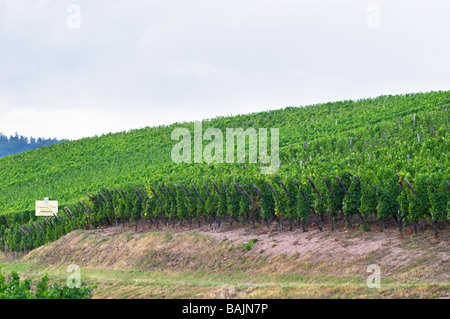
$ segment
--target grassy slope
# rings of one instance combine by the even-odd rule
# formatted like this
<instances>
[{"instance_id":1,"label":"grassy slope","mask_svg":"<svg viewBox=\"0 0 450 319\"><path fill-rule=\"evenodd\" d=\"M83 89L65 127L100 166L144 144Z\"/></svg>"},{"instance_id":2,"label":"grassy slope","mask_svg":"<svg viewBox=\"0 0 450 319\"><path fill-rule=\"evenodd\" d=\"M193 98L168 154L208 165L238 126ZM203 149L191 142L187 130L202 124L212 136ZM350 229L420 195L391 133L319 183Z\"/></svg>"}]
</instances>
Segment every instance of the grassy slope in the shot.
<instances>
[{"instance_id":1,"label":"grassy slope","mask_svg":"<svg viewBox=\"0 0 450 319\"><path fill-rule=\"evenodd\" d=\"M174 127L186 126L192 131L192 123L176 123L172 125L148 128L72 141L0 159L0 214L7 212L19 212L34 209L34 200L47 196L58 200L64 205L86 197L86 192L96 191L102 187L123 186L131 183L146 184L159 179L181 176L197 176L198 170L202 169L202 175L213 174L219 170L229 174L230 170L239 170L238 166L224 164L214 170L206 165L174 165L170 159L170 151L176 142L169 139ZM420 133L424 142L431 133L425 122L429 120L427 111L432 111L433 123L443 123L438 129L438 134L445 133L448 122L448 113L443 113L441 106L450 103L450 95L448 91L394 96L383 96L373 99L337 102L310 106L303 108L289 107L281 110L218 118L204 121L204 129L208 127L226 128L249 127L280 128L281 154L287 154L283 163L289 163L293 159L288 146L293 143L293 150L303 150L303 140L308 144L308 153L296 155L296 164L302 159L305 166L312 153L315 165L328 162L332 159L346 163L349 154L348 145L349 136L354 138L354 154L365 149L376 150L380 145L382 133L388 132L387 140L383 144L389 143L388 148L396 148L391 156L396 156L406 137L413 144L417 134ZM315 151L317 144L324 148L339 142L341 138L344 151L334 154ZM399 133L396 125L399 117L403 118L404 127L412 133L396 142L394 138ZM417 119L423 123L416 131L411 130L412 113L419 115ZM258 164L247 165L247 170L259 171ZM288 164L280 169L279 174L289 172L290 168ZM449 163L445 151L438 162ZM382 158L381 153L372 155L372 163ZM411 150L412 163L416 151ZM401 160L405 161L406 155L401 155ZM443 140L438 143L448 143Z\"/></svg>"},{"instance_id":2,"label":"grassy slope","mask_svg":"<svg viewBox=\"0 0 450 319\"><path fill-rule=\"evenodd\" d=\"M82 285L93 284L99 285L95 297L100 298L449 298L450 280L448 270L448 255L449 233L444 231L439 238L434 238L430 232L399 237L394 230L383 233L375 231L363 234L358 230L335 232L284 233L286 237L261 230L239 229L209 233L188 232L184 229L174 232L166 231L134 233L118 228L104 230L72 232L59 240L37 249L19 260L5 263L2 267L4 272L14 270L29 278L36 278L47 272L52 280L63 282L68 277L65 268L70 264L78 264L82 269ZM367 265L376 263L381 267L381 289L367 289ZM266 244L269 238L279 245L290 240L297 240L300 246L289 246L290 253L280 253ZM253 248L248 251L243 249L243 242L249 238L260 238ZM329 242L330 243L302 250L302 242ZM367 250L354 254L354 247L362 247ZM238 239L231 236L238 231ZM345 248L340 254L339 247ZM374 246L374 241L382 244Z\"/></svg>"}]
</instances>

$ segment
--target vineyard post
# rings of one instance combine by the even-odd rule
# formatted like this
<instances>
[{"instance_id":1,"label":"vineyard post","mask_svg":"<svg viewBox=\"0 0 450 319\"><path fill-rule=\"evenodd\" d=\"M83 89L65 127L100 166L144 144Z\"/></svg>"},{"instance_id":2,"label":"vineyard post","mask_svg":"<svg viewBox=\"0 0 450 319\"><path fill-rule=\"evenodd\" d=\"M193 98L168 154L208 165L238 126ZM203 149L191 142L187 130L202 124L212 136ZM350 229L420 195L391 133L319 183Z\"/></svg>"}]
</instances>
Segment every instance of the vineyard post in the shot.
<instances>
[{"instance_id":1,"label":"vineyard post","mask_svg":"<svg viewBox=\"0 0 450 319\"><path fill-rule=\"evenodd\" d=\"M31 226L35 228L36 232L42 231L42 230L38 223L34 224L33 221L30 220L30 222Z\"/></svg>"},{"instance_id":2,"label":"vineyard post","mask_svg":"<svg viewBox=\"0 0 450 319\"><path fill-rule=\"evenodd\" d=\"M18 229L22 236L25 236L26 235L25 230L28 234L29 233L31 232L25 228L25 225L20 226L22 227L18 227Z\"/></svg>"},{"instance_id":3,"label":"vineyard post","mask_svg":"<svg viewBox=\"0 0 450 319\"><path fill-rule=\"evenodd\" d=\"M322 177L323 180L325 184L329 190L333 197L335 197L334 191L332 189L330 185L325 177Z\"/></svg>"},{"instance_id":4,"label":"vineyard post","mask_svg":"<svg viewBox=\"0 0 450 319\"><path fill-rule=\"evenodd\" d=\"M35 223L39 229L39 230L43 232L45 231L44 227L40 221L38 220L36 220Z\"/></svg>"},{"instance_id":5,"label":"vineyard post","mask_svg":"<svg viewBox=\"0 0 450 319\"><path fill-rule=\"evenodd\" d=\"M321 198L321 194L320 193L317 189L315 185L311 179L310 177L307 177L308 180L312 186L314 190L318 196L319 200ZM323 222L323 214L321 217L321 222ZM316 215L318 215L317 212L315 212L314 208L313 211Z\"/></svg>"},{"instance_id":6,"label":"vineyard post","mask_svg":"<svg viewBox=\"0 0 450 319\"><path fill-rule=\"evenodd\" d=\"M101 198L104 204L107 204L107 202L105 198L103 196L101 192L102 191L97 191L98 196Z\"/></svg>"},{"instance_id":7,"label":"vineyard post","mask_svg":"<svg viewBox=\"0 0 450 319\"><path fill-rule=\"evenodd\" d=\"M156 192L153 188L150 188L152 192L155 196L159 202L162 207L163 205L163 204Z\"/></svg>"},{"instance_id":8,"label":"vineyard post","mask_svg":"<svg viewBox=\"0 0 450 319\"><path fill-rule=\"evenodd\" d=\"M300 189L300 185L299 185L297 180L295 179L293 179L294 184L296 185L302 196L306 201L310 201L309 200L305 193ZM308 231L306 229L306 223L304 219L305 218L301 218L302 227L302 231L304 232ZM317 223L319 219L318 219L317 215L315 216L317 221ZM318 225L320 230L322 230L318 223L316 224Z\"/></svg>"},{"instance_id":9,"label":"vineyard post","mask_svg":"<svg viewBox=\"0 0 450 319\"><path fill-rule=\"evenodd\" d=\"M331 186L328 182L326 178L324 177L322 177L323 180L325 184L329 190L333 198L335 196L334 192ZM334 230L335 228L335 222L334 218L330 212L329 216L331 225L331 229Z\"/></svg>"},{"instance_id":10,"label":"vineyard post","mask_svg":"<svg viewBox=\"0 0 450 319\"><path fill-rule=\"evenodd\" d=\"M445 181L446 184L450 192L450 185L449 181Z\"/></svg>"},{"instance_id":11,"label":"vineyard post","mask_svg":"<svg viewBox=\"0 0 450 319\"><path fill-rule=\"evenodd\" d=\"M267 182L267 184L270 190L271 190L275 197L278 202L279 200L278 196L277 194L270 183L271 182Z\"/></svg>"},{"instance_id":12,"label":"vineyard post","mask_svg":"<svg viewBox=\"0 0 450 319\"><path fill-rule=\"evenodd\" d=\"M400 206L400 202L399 205L396 219L395 216L393 216L396 222L397 222L397 226L400 233L402 232L403 226L403 219L401 215ZM403 185L397 172L395 174L398 182L399 184L399 196L400 196L403 189ZM405 198L407 196L406 192L405 194Z\"/></svg>"},{"instance_id":13,"label":"vineyard post","mask_svg":"<svg viewBox=\"0 0 450 319\"><path fill-rule=\"evenodd\" d=\"M345 195L348 195L348 193L343 184L338 176L336 176L336 178L339 184L343 191L344 191Z\"/></svg>"},{"instance_id":14,"label":"vineyard post","mask_svg":"<svg viewBox=\"0 0 450 319\"><path fill-rule=\"evenodd\" d=\"M143 204L144 200L144 199L139 192L133 185L132 188L135 192L138 197L141 201ZM142 228L143 230L144 226L144 221L142 211L141 209L140 213ZM135 228L137 232L137 221L136 219L136 223Z\"/></svg>"},{"instance_id":15,"label":"vineyard post","mask_svg":"<svg viewBox=\"0 0 450 319\"><path fill-rule=\"evenodd\" d=\"M279 198L276 192L273 188L269 181L268 180L267 184L269 188L274 195L276 199L276 200L278 203L280 199ZM282 221L281 217L276 216L276 217L278 220L280 229L282 229Z\"/></svg>"},{"instance_id":16,"label":"vineyard post","mask_svg":"<svg viewBox=\"0 0 450 319\"><path fill-rule=\"evenodd\" d=\"M25 228L29 230L30 233L36 233L40 231L40 229L33 224L29 224L31 225L31 228L30 228L26 225L24 225Z\"/></svg>"},{"instance_id":17,"label":"vineyard post","mask_svg":"<svg viewBox=\"0 0 450 319\"><path fill-rule=\"evenodd\" d=\"M312 206L312 211L314 216L315 216L316 223L318 227L319 231L322 231L323 229L323 225L322 220L323 219L319 218L319 214L317 213L313 207ZM306 200L309 200L308 196L302 191L302 194Z\"/></svg>"},{"instance_id":18,"label":"vineyard post","mask_svg":"<svg viewBox=\"0 0 450 319\"><path fill-rule=\"evenodd\" d=\"M54 224L60 223L59 216L56 214L49 217L53 219L52 220L56 223Z\"/></svg>"},{"instance_id":19,"label":"vineyard post","mask_svg":"<svg viewBox=\"0 0 450 319\"><path fill-rule=\"evenodd\" d=\"M312 186L314 190L318 196L320 198L321 198L321 194L320 193L317 189L315 185L311 179L310 177L307 177L308 180Z\"/></svg>"},{"instance_id":20,"label":"vineyard post","mask_svg":"<svg viewBox=\"0 0 450 319\"><path fill-rule=\"evenodd\" d=\"M203 198L197 189L194 184L191 184L191 186L194 190L198 197L202 203L203 205L207 205L206 204ZM197 215L197 222L200 227L201 221L201 216L200 211Z\"/></svg>"},{"instance_id":21,"label":"vineyard post","mask_svg":"<svg viewBox=\"0 0 450 319\"><path fill-rule=\"evenodd\" d=\"M203 183L203 186L209 198L211 198L211 195L208 189L207 188L206 184Z\"/></svg>"},{"instance_id":22,"label":"vineyard post","mask_svg":"<svg viewBox=\"0 0 450 319\"><path fill-rule=\"evenodd\" d=\"M233 181L232 183L235 188L241 197L242 197L244 196L236 183L236 182Z\"/></svg>"},{"instance_id":23,"label":"vineyard post","mask_svg":"<svg viewBox=\"0 0 450 319\"><path fill-rule=\"evenodd\" d=\"M238 185L239 187L244 193L249 200L250 200L252 208L252 213L258 210L258 208L253 199L241 185ZM254 222L254 226L256 229L256 222L255 217L254 219L252 215L253 224ZM247 218L248 220L248 217Z\"/></svg>"},{"instance_id":24,"label":"vineyard post","mask_svg":"<svg viewBox=\"0 0 450 319\"><path fill-rule=\"evenodd\" d=\"M44 221L45 219L48 223L49 221L49 223L53 228L54 229L56 230L56 228L53 224L51 220L47 217L44 217Z\"/></svg>"},{"instance_id":25,"label":"vineyard post","mask_svg":"<svg viewBox=\"0 0 450 319\"><path fill-rule=\"evenodd\" d=\"M345 195L348 195L348 193L341 180L338 175L337 177L336 175L336 178L340 186L344 192ZM350 229L352 226L349 216L345 214L342 211L342 213L344 216L349 227Z\"/></svg>"},{"instance_id":26,"label":"vineyard post","mask_svg":"<svg viewBox=\"0 0 450 319\"><path fill-rule=\"evenodd\" d=\"M88 216L88 220L90 224L91 221L91 209L89 205L88 205L84 199L82 201L83 205L84 203L83 209L85 209Z\"/></svg>"},{"instance_id":27,"label":"vineyard post","mask_svg":"<svg viewBox=\"0 0 450 319\"><path fill-rule=\"evenodd\" d=\"M94 229L97 229L97 225L96 216L93 216L93 221ZM87 193L88 196L90 200L94 205L95 208L95 206L96 200L93 198ZM95 212L91 210L90 207L89 208L91 211L92 212L94 213ZM99 214L94 214L97 215Z\"/></svg>"},{"instance_id":28,"label":"vineyard post","mask_svg":"<svg viewBox=\"0 0 450 319\"><path fill-rule=\"evenodd\" d=\"M18 229L22 236L25 236L25 232L23 231L21 227L18 228Z\"/></svg>"},{"instance_id":29,"label":"vineyard post","mask_svg":"<svg viewBox=\"0 0 450 319\"><path fill-rule=\"evenodd\" d=\"M223 181L221 184L224 189L230 197L232 200L232 196L231 192L229 192L227 188L225 183Z\"/></svg>"},{"instance_id":30,"label":"vineyard post","mask_svg":"<svg viewBox=\"0 0 450 319\"><path fill-rule=\"evenodd\" d=\"M73 212L73 210L72 212L69 205L67 208L67 210L71 217L75 220L76 216Z\"/></svg>"},{"instance_id":31,"label":"vineyard post","mask_svg":"<svg viewBox=\"0 0 450 319\"><path fill-rule=\"evenodd\" d=\"M161 200L154 189L152 188L150 188L153 194L154 194L162 208L164 209L164 206ZM157 218L156 221L156 228L158 228L159 224L159 218ZM163 219L165 223L165 217L163 213Z\"/></svg>"},{"instance_id":32,"label":"vineyard post","mask_svg":"<svg viewBox=\"0 0 450 319\"><path fill-rule=\"evenodd\" d=\"M411 190L413 194L417 195L417 193L416 191L409 181L405 178L404 177L403 181ZM413 222L414 228L414 232L417 233L420 231L419 223L416 221Z\"/></svg>"},{"instance_id":33,"label":"vineyard post","mask_svg":"<svg viewBox=\"0 0 450 319\"><path fill-rule=\"evenodd\" d=\"M113 188L116 192L118 194L119 198L123 198L123 195L120 193L116 187L113 187Z\"/></svg>"},{"instance_id":34,"label":"vineyard post","mask_svg":"<svg viewBox=\"0 0 450 319\"><path fill-rule=\"evenodd\" d=\"M116 210L115 199L113 195L108 188L105 188L110 197L111 203L113 207L114 216L115 220L115 224L117 228L118 225L118 222Z\"/></svg>"},{"instance_id":35,"label":"vineyard post","mask_svg":"<svg viewBox=\"0 0 450 319\"><path fill-rule=\"evenodd\" d=\"M37 228L33 227L30 222L30 227L27 227L27 225L22 225L21 227L27 231L29 233L38 232Z\"/></svg>"},{"instance_id":36,"label":"vineyard post","mask_svg":"<svg viewBox=\"0 0 450 319\"><path fill-rule=\"evenodd\" d=\"M148 203L152 203L152 201L147 192L142 188L139 189L142 191L142 192L146 197L148 201ZM153 222L153 215L152 213L150 217L149 215L149 230L152 226Z\"/></svg>"},{"instance_id":37,"label":"vineyard post","mask_svg":"<svg viewBox=\"0 0 450 319\"><path fill-rule=\"evenodd\" d=\"M416 190L414 188L406 178L403 179L403 180L411 190L414 194L417 194Z\"/></svg>"},{"instance_id":38,"label":"vineyard post","mask_svg":"<svg viewBox=\"0 0 450 319\"><path fill-rule=\"evenodd\" d=\"M55 222L55 226L57 223L60 223L60 221L58 217L57 216L59 215L51 215L53 216L48 216Z\"/></svg>"},{"instance_id":39,"label":"vineyard post","mask_svg":"<svg viewBox=\"0 0 450 319\"><path fill-rule=\"evenodd\" d=\"M162 187L160 187L162 186L158 184L158 187L161 192L164 196L166 198L168 198L168 194L166 194L166 193Z\"/></svg>"},{"instance_id":40,"label":"vineyard post","mask_svg":"<svg viewBox=\"0 0 450 319\"><path fill-rule=\"evenodd\" d=\"M281 181L279 181L279 182L284 190L288 197L292 197L291 196L288 191L283 182Z\"/></svg>"},{"instance_id":41,"label":"vineyard post","mask_svg":"<svg viewBox=\"0 0 450 319\"><path fill-rule=\"evenodd\" d=\"M85 213L85 209L82 203L80 201L78 202L80 207L81 207L81 211L78 207L79 206L74 205L73 207L75 208L76 212L75 214L75 212L69 205L69 207L72 213L76 216L84 215L83 214L84 211Z\"/></svg>"},{"instance_id":42,"label":"vineyard post","mask_svg":"<svg viewBox=\"0 0 450 319\"><path fill-rule=\"evenodd\" d=\"M167 185L164 184L164 187L168 194L172 197L174 197L174 193L173 195ZM175 183L175 187L177 187L177 186Z\"/></svg>"},{"instance_id":43,"label":"vineyard post","mask_svg":"<svg viewBox=\"0 0 450 319\"><path fill-rule=\"evenodd\" d=\"M188 195L191 199L193 202L194 200L194 199L192 195L183 183L182 185L181 185L184 190Z\"/></svg>"},{"instance_id":44,"label":"vineyard post","mask_svg":"<svg viewBox=\"0 0 450 319\"><path fill-rule=\"evenodd\" d=\"M207 213L205 217L205 220L207 222L209 222L210 226L211 228L212 226L212 224L216 222L216 216L211 216L210 212L207 211ZM203 183L202 185L204 188L207 194L210 199L212 198L212 196L209 191L206 185L206 184ZM206 209L207 209L206 205L205 208ZM206 217L207 217L209 218L206 219Z\"/></svg>"},{"instance_id":45,"label":"vineyard post","mask_svg":"<svg viewBox=\"0 0 450 319\"><path fill-rule=\"evenodd\" d=\"M220 197L221 194L218 187L217 186L213 181L212 183L213 185L216 190L216 191Z\"/></svg>"},{"instance_id":46,"label":"vineyard post","mask_svg":"<svg viewBox=\"0 0 450 319\"><path fill-rule=\"evenodd\" d=\"M197 189L194 184L191 185L192 187L195 191L202 203L205 204L205 202Z\"/></svg>"},{"instance_id":47,"label":"vineyard post","mask_svg":"<svg viewBox=\"0 0 450 319\"><path fill-rule=\"evenodd\" d=\"M260 197L263 197L263 195L259 189L256 184L252 184L255 190L256 190Z\"/></svg>"},{"instance_id":48,"label":"vineyard post","mask_svg":"<svg viewBox=\"0 0 450 319\"><path fill-rule=\"evenodd\" d=\"M66 215L69 220L73 221L73 219L69 216L71 215L67 213L67 208L65 208L67 207L63 208L63 211L65 215Z\"/></svg>"},{"instance_id":49,"label":"vineyard post","mask_svg":"<svg viewBox=\"0 0 450 319\"><path fill-rule=\"evenodd\" d=\"M358 214L361 220L362 220L363 226L365 229L367 225L366 217L367 218L365 215L364 217L359 210L358 208ZM362 188L362 184L359 177L356 175L354 175L355 180L356 180L358 185L361 190Z\"/></svg>"},{"instance_id":50,"label":"vineyard post","mask_svg":"<svg viewBox=\"0 0 450 319\"><path fill-rule=\"evenodd\" d=\"M152 201L147 192L142 188L140 188L143 193L147 198L149 202L153 202Z\"/></svg>"},{"instance_id":51,"label":"vineyard post","mask_svg":"<svg viewBox=\"0 0 450 319\"><path fill-rule=\"evenodd\" d=\"M40 226L41 227L42 227L43 232L45 228L44 225L40 222L42 221L38 220L37 221Z\"/></svg>"},{"instance_id":52,"label":"vineyard post","mask_svg":"<svg viewBox=\"0 0 450 319\"><path fill-rule=\"evenodd\" d=\"M126 200L127 201L129 202L129 199L125 193L122 188L119 188L121 193L122 193L123 196Z\"/></svg>"}]
</instances>

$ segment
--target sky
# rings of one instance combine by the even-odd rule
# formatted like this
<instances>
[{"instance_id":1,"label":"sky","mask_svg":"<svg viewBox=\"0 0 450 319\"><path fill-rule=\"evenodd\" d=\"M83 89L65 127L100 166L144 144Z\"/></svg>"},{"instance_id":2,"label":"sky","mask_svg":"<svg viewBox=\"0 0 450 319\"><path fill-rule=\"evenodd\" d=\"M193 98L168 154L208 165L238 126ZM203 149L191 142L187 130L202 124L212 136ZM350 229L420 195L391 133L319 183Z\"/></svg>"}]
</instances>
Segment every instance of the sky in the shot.
<instances>
[{"instance_id":1,"label":"sky","mask_svg":"<svg viewBox=\"0 0 450 319\"><path fill-rule=\"evenodd\" d=\"M177 122L200 120L222 115L241 114L293 106L303 106L323 102L374 97L381 95L450 90L450 0L331 1L319 0L164 0L160 1L116 0L0 0L0 132L8 135L18 133L26 136L75 139L107 133Z\"/></svg>"}]
</instances>

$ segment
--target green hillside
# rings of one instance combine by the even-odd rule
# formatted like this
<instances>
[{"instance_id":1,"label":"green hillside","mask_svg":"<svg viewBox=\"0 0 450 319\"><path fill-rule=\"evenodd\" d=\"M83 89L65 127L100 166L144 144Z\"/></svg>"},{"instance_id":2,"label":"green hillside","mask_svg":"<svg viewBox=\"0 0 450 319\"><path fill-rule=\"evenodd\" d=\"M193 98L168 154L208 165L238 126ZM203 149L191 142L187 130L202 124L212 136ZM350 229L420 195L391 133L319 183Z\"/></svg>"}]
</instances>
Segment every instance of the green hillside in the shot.
<instances>
[{"instance_id":1,"label":"green hillside","mask_svg":"<svg viewBox=\"0 0 450 319\"><path fill-rule=\"evenodd\" d=\"M170 139L174 128L185 127L193 134L194 123L175 123L169 126L150 127L142 129L66 142L0 159L0 214L9 217L0 219L0 223L9 228L16 222L22 225L34 216L34 200L46 198L59 201L61 209L84 199L91 207L72 207L76 215L82 215L85 208L95 216L84 216L83 223L111 223L113 208L109 199L89 200L87 195L100 191L106 198L107 190L122 189L127 196L112 192L118 220L136 220L140 219L189 220L205 215L216 217L234 216L238 221L246 213L249 220L269 219L277 216L291 221L306 220L310 212L320 215L329 214L331 219L338 213L353 214L376 213L381 221L400 210L406 219L416 222L423 218L440 220L448 218L448 191L445 181L449 179L449 117L450 91L389 96L353 101L345 101L300 107L287 107L283 109L238 116L220 117L203 121L203 129L218 128L225 132L227 128L280 128L280 168L275 175L261 175L260 163L249 164L247 158L244 171L242 164L174 164L171 159L171 150L177 142ZM216 193L211 182L228 184L227 192ZM191 186L189 194L181 185L195 185L203 200L199 200ZM243 189L251 196L232 197ZM267 186L267 180L273 184L274 193ZM139 190L141 197L133 191L132 186ZM259 194L253 184L257 185L263 194ZM233 188L233 181L242 186ZM168 186L164 192L158 186ZM159 192L159 199L155 200L154 194ZM404 179L408 181L398 187ZM151 199L144 196L144 190Z\"/></svg>"}]
</instances>

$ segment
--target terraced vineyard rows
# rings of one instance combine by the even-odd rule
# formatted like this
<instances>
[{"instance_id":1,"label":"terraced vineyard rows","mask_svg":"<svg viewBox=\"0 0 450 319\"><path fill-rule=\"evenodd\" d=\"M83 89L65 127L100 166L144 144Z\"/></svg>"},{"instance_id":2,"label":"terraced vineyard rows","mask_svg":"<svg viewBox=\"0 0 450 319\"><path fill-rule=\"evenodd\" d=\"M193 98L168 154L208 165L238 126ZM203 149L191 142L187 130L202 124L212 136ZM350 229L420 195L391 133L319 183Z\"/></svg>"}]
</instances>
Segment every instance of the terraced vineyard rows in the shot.
<instances>
[{"instance_id":1,"label":"terraced vineyard rows","mask_svg":"<svg viewBox=\"0 0 450 319\"><path fill-rule=\"evenodd\" d=\"M245 115L219 118L203 121L203 129L218 128L224 131L228 127L280 128L280 168L275 175L261 175L259 163L231 164L175 164L169 159L174 142L169 136L175 127L186 127L192 131L192 123L181 123L72 141L1 159L0 188L0 233L2 250L28 250L53 240L75 228L85 228L129 222L138 223L147 221L156 227L160 223L176 222L220 224L224 219L242 223L267 224L273 220L301 225L304 231L309 224L322 228L322 220L329 219L332 229L338 214L344 215L347 227L351 227L351 216L358 216L360 229L367 230L369 215L376 215L380 229L384 229L386 220L394 219L400 232L410 225L417 233L420 221L426 220L436 232L448 224L450 203L449 149L450 145L448 136L450 91L395 96L384 96L373 99L340 102ZM34 217L34 201L45 196L59 200L61 208L58 217L43 219Z\"/></svg>"}]
</instances>

